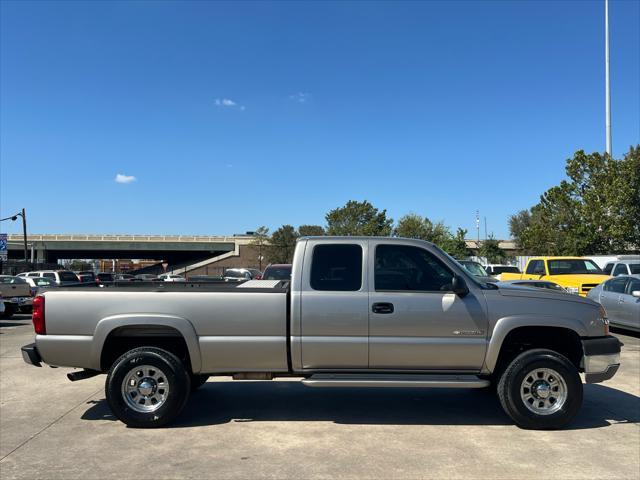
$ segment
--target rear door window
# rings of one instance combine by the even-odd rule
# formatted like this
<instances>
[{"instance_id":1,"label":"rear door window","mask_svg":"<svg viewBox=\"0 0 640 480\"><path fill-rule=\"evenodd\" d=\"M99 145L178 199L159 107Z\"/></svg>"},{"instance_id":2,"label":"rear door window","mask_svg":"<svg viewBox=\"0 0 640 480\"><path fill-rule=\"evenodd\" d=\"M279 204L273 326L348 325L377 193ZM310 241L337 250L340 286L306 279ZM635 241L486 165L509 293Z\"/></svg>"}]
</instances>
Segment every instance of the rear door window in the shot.
<instances>
[{"instance_id":1,"label":"rear door window","mask_svg":"<svg viewBox=\"0 0 640 480\"><path fill-rule=\"evenodd\" d=\"M353 244L337 244L333 245L318 245L314 248L312 261L310 283L312 289L320 291L357 291L361 289L362 283L362 246Z\"/></svg>"},{"instance_id":2,"label":"rear door window","mask_svg":"<svg viewBox=\"0 0 640 480\"><path fill-rule=\"evenodd\" d=\"M626 286L628 281L627 277L621 277L609 281L604 284L603 290L614 293L625 293Z\"/></svg>"},{"instance_id":3,"label":"rear door window","mask_svg":"<svg viewBox=\"0 0 640 480\"><path fill-rule=\"evenodd\" d=\"M78 278L74 273L70 272L65 272L63 271L58 273L60 280L60 281L69 282L78 282Z\"/></svg>"},{"instance_id":4,"label":"rear door window","mask_svg":"<svg viewBox=\"0 0 640 480\"><path fill-rule=\"evenodd\" d=\"M526 274L539 275L543 275L545 274L544 263L542 260L534 260L530 262L529 263L526 270Z\"/></svg>"},{"instance_id":5,"label":"rear door window","mask_svg":"<svg viewBox=\"0 0 640 480\"><path fill-rule=\"evenodd\" d=\"M50 278L55 280L55 274L51 272L46 272L41 275L46 278Z\"/></svg>"}]
</instances>

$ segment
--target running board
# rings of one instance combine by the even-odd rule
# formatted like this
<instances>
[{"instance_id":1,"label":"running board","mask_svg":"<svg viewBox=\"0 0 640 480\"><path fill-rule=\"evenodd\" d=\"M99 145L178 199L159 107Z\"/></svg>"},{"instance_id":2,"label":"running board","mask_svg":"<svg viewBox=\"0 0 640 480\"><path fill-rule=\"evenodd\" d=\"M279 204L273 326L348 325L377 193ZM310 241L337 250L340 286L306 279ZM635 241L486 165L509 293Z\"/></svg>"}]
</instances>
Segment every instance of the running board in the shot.
<instances>
[{"instance_id":1,"label":"running board","mask_svg":"<svg viewBox=\"0 0 640 480\"><path fill-rule=\"evenodd\" d=\"M398 374L315 374L301 382L305 385L312 387L389 387L428 388L484 388L490 385L489 380L481 379L474 375L450 375Z\"/></svg>"}]
</instances>

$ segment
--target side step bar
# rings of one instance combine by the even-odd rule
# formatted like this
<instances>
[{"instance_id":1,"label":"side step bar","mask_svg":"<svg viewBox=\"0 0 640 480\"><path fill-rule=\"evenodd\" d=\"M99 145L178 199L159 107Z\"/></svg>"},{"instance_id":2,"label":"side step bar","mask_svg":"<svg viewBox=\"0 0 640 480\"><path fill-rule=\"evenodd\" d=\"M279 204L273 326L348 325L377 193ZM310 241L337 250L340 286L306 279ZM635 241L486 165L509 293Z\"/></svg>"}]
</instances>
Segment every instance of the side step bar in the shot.
<instances>
[{"instance_id":1,"label":"side step bar","mask_svg":"<svg viewBox=\"0 0 640 480\"><path fill-rule=\"evenodd\" d=\"M305 385L312 387L388 387L427 388L483 388L490 386L490 380L481 379L474 375L450 375L396 374L315 374L301 382Z\"/></svg>"}]
</instances>

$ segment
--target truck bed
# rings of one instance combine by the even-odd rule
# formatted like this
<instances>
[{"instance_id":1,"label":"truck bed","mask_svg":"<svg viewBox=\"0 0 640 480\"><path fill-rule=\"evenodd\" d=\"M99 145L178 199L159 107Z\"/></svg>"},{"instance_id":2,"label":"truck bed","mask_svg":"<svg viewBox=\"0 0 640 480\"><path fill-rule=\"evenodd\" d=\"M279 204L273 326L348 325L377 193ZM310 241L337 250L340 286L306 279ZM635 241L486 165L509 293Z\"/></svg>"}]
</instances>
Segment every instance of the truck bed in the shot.
<instances>
[{"instance_id":1,"label":"truck bed","mask_svg":"<svg viewBox=\"0 0 640 480\"><path fill-rule=\"evenodd\" d=\"M99 348L111 334L120 334L129 324L176 328L181 335L190 338L199 352L202 370L208 372L245 371L288 371L288 288L238 288L238 284L166 283L158 285L115 285L107 287L63 288L47 291L45 295L46 335L37 335L36 342L45 362L50 364L98 369L100 365Z\"/></svg>"}]
</instances>

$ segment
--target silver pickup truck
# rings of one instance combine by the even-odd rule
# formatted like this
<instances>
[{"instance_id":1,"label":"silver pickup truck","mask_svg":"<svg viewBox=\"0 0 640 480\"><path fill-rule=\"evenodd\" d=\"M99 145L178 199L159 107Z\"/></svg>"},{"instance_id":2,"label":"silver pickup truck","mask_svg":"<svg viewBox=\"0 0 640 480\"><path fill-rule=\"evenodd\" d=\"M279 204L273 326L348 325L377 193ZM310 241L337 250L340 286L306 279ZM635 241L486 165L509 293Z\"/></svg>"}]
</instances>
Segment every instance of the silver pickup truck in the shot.
<instances>
[{"instance_id":1,"label":"silver pickup truck","mask_svg":"<svg viewBox=\"0 0 640 480\"><path fill-rule=\"evenodd\" d=\"M116 417L132 427L157 427L174 419L185 408L190 392L205 382L209 375L231 375L236 379L271 379L284 376L303 377L302 383L311 387L394 387L481 388L494 385L505 412L522 428L556 429L568 424L581 407L583 392L580 372L584 372L586 383L601 382L614 376L620 361L620 342L609 334L605 310L593 301L565 293L525 287L501 287L480 282L438 247L423 241L395 238L361 237L305 237L297 242L290 284L273 281L251 281L240 285L182 283L108 288L62 289L47 292L34 300L35 343L21 348L26 363L83 368L67 375L73 381L107 372L105 391L108 403Z\"/></svg>"}]
</instances>

